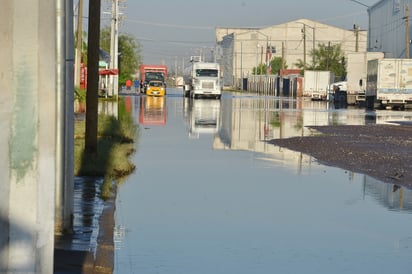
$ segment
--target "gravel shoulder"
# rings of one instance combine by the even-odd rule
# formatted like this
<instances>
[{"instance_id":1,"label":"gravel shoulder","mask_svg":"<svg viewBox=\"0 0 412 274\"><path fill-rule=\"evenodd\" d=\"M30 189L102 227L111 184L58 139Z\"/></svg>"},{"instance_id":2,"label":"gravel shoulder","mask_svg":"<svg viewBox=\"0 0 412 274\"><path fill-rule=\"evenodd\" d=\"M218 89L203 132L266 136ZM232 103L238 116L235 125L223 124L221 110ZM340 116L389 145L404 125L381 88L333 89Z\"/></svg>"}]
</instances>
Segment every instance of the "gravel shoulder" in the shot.
<instances>
[{"instance_id":1,"label":"gravel shoulder","mask_svg":"<svg viewBox=\"0 0 412 274\"><path fill-rule=\"evenodd\" d=\"M347 170L368 175L384 182L403 186L408 188L412 188L412 124L391 125L387 124L372 124L370 125L315 126L307 127L314 131L311 136L301 137L294 137L286 139L274 139L269 141L269 143L295 151L301 152L313 156L319 162L326 165L338 167Z\"/></svg>"}]
</instances>

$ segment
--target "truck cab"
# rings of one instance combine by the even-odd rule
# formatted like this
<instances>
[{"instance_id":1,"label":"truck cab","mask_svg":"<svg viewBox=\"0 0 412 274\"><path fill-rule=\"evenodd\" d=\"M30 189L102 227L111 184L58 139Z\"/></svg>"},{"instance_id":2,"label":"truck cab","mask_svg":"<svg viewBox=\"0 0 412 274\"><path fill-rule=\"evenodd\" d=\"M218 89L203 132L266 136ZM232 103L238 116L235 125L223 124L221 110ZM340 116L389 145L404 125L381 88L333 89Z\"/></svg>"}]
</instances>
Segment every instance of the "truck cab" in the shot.
<instances>
[{"instance_id":1,"label":"truck cab","mask_svg":"<svg viewBox=\"0 0 412 274\"><path fill-rule=\"evenodd\" d=\"M183 87L183 92L185 97L198 98L211 98L220 99L221 95L222 87L221 88L220 65L217 63L213 63L197 61L192 57L192 61L191 69L185 80L185 84Z\"/></svg>"}]
</instances>

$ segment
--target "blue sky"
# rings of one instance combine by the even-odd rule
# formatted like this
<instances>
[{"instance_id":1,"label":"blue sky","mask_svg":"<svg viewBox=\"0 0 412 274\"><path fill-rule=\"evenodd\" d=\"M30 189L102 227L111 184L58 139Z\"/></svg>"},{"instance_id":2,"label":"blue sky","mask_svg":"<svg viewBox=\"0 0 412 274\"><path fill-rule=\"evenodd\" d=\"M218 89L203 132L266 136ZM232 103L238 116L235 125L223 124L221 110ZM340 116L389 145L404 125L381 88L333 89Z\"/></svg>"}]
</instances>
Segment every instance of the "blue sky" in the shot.
<instances>
[{"instance_id":1,"label":"blue sky","mask_svg":"<svg viewBox=\"0 0 412 274\"><path fill-rule=\"evenodd\" d=\"M359 25L361 29L367 29L367 8L350 0L302 0L298 1L256 0L151 0L142 1L128 0L123 2L120 9L124 16L120 26L120 32L131 34L135 36L142 46L143 62L155 64L164 63L168 65L181 64L184 58L188 59L191 55L195 55L201 51L210 51L215 43L215 27L262 27L279 24L303 18L309 19L347 29L352 29L354 24ZM358 0L369 7L378 2L377 0ZM110 4L109 0L104 0L101 5L106 6Z\"/></svg>"}]
</instances>

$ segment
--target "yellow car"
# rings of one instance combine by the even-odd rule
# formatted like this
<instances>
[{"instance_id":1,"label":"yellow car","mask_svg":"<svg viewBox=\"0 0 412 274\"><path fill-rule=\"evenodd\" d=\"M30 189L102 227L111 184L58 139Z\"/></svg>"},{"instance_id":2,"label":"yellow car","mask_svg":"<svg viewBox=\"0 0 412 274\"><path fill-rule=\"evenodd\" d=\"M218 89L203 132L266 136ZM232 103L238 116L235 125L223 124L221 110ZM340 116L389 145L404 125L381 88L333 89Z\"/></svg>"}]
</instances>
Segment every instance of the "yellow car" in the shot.
<instances>
[{"instance_id":1,"label":"yellow car","mask_svg":"<svg viewBox=\"0 0 412 274\"><path fill-rule=\"evenodd\" d=\"M146 95L153 96L164 96L166 93L166 88L163 82L161 81L156 81L152 80L154 81L150 81L147 86Z\"/></svg>"}]
</instances>

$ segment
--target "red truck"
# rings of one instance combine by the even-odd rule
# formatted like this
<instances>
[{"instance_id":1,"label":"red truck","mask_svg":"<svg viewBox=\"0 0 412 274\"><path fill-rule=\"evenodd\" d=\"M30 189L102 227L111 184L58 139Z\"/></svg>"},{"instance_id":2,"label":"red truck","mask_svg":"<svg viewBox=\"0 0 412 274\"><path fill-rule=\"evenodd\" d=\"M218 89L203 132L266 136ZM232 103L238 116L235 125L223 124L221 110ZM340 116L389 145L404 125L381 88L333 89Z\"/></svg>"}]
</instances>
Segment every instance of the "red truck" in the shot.
<instances>
[{"instance_id":1,"label":"red truck","mask_svg":"<svg viewBox=\"0 0 412 274\"><path fill-rule=\"evenodd\" d=\"M147 85L149 81L154 80L163 81L166 87L166 82L168 71L167 66L165 65L157 65L141 64L139 69L140 75L140 84L141 92L145 93L146 91Z\"/></svg>"}]
</instances>

